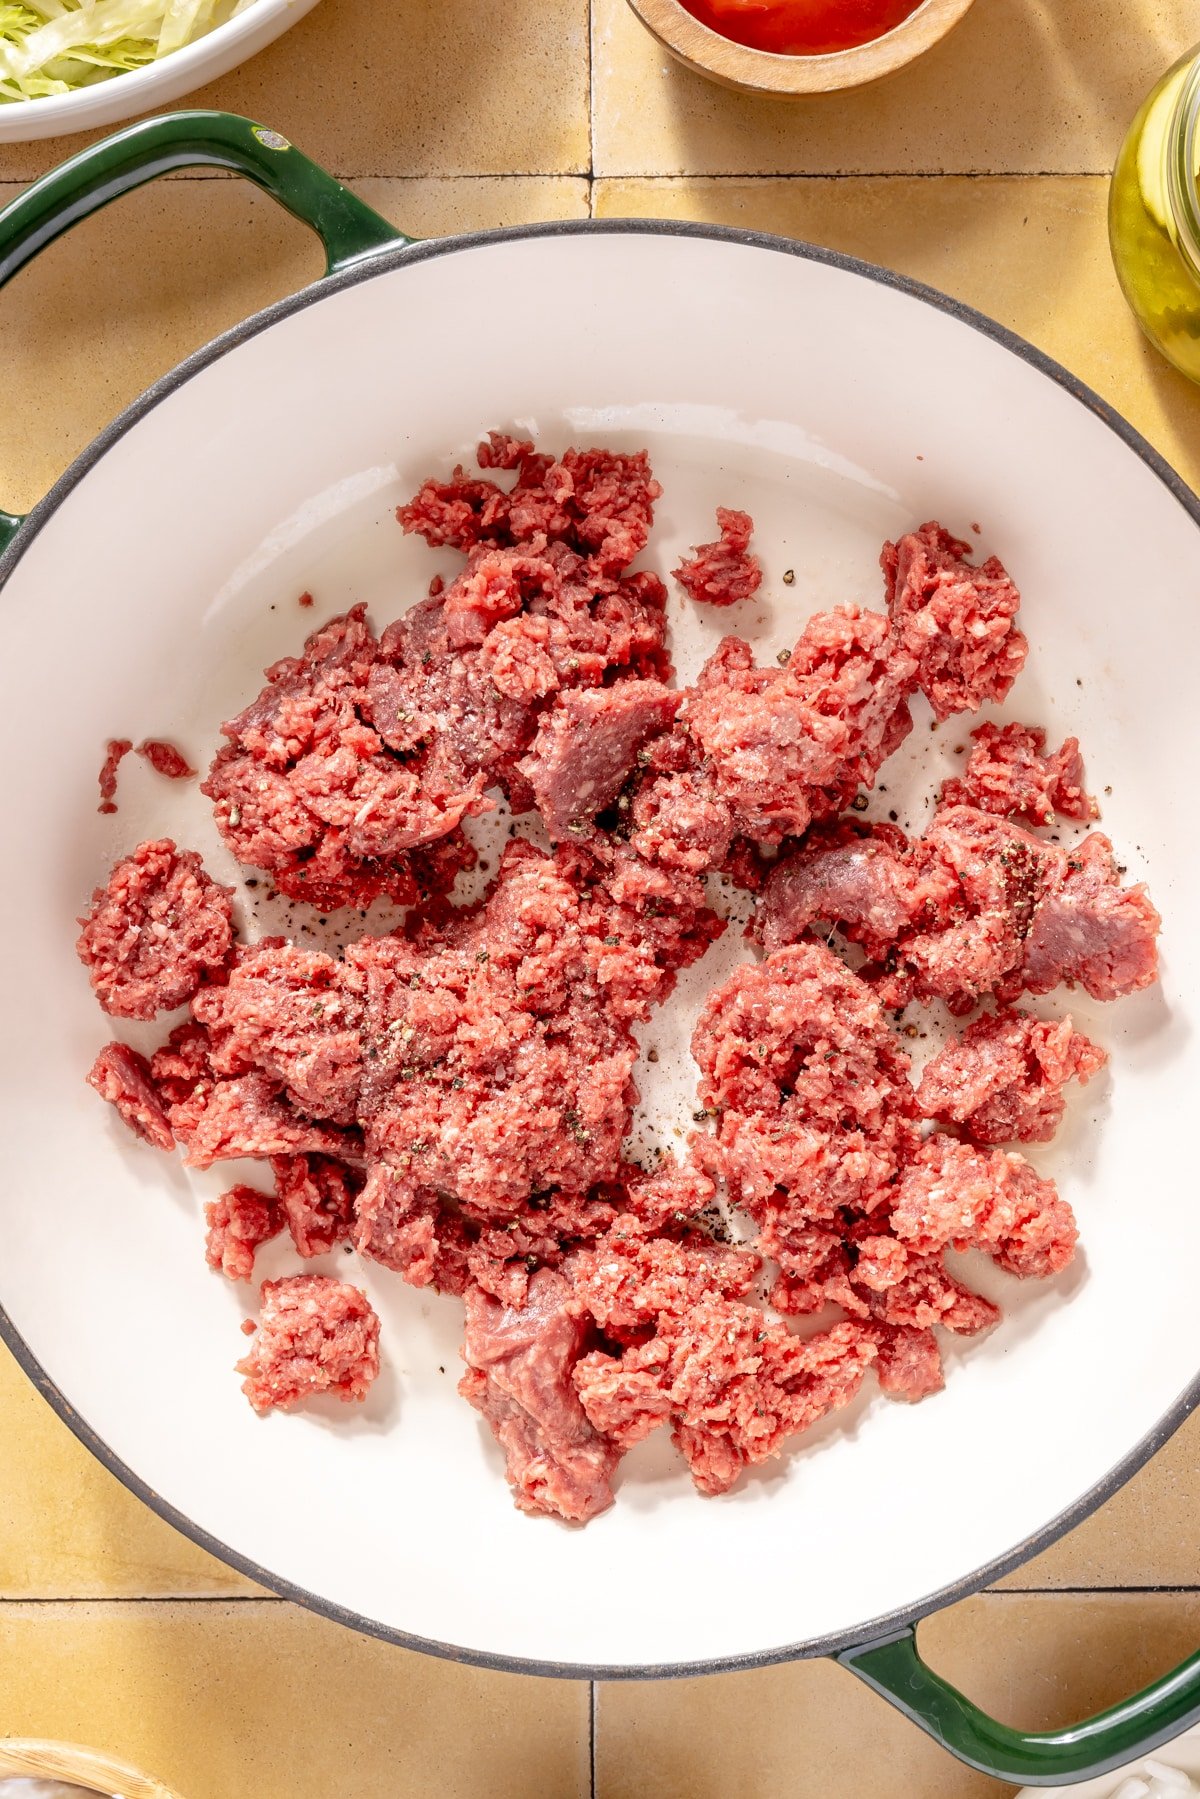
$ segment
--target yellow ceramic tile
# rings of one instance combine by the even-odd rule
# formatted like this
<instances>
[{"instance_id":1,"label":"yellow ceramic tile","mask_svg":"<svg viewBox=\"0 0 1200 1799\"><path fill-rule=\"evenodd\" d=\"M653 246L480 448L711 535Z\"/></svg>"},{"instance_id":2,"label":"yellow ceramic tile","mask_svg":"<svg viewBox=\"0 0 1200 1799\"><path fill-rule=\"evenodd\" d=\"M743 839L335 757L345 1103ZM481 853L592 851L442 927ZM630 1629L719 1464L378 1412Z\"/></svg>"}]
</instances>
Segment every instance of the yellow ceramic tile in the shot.
<instances>
[{"instance_id":1,"label":"yellow ceramic tile","mask_svg":"<svg viewBox=\"0 0 1200 1799\"><path fill-rule=\"evenodd\" d=\"M723 89L675 63L646 32L623 0L594 0L593 35L595 169L601 175L643 174L1024 171L1099 171L1110 167L1123 130L1150 85L1200 34L1192 0L981 0L952 37L891 81L852 94L799 102L763 99Z\"/></svg>"},{"instance_id":2,"label":"yellow ceramic tile","mask_svg":"<svg viewBox=\"0 0 1200 1799\"><path fill-rule=\"evenodd\" d=\"M1197 1521L1200 1516L1200 1415L1194 1415L1143 1470L1092 1516L1053 1547L1012 1574L1001 1585L1007 1589L1134 1586L1169 1587L1195 1586L1200 1580L1200 1557L1197 1553Z\"/></svg>"},{"instance_id":3,"label":"yellow ceramic tile","mask_svg":"<svg viewBox=\"0 0 1200 1799\"><path fill-rule=\"evenodd\" d=\"M23 1598L162 1594L201 1595L258 1592L256 1587L185 1539L133 1496L77 1440L40 1397L8 1352L0 1347L0 1438L6 1449L0 1460L0 1596Z\"/></svg>"},{"instance_id":4,"label":"yellow ceramic tile","mask_svg":"<svg viewBox=\"0 0 1200 1799\"><path fill-rule=\"evenodd\" d=\"M832 1663L816 1661L697 1681L603 1687L597 1696L596 1799L762 1799L763 1794L852 1794L857 1799L993 1799L1015 1792L957 1764L850 1675ZM965 1603L930 1621L921 1631L921 1650L933 1667L1004 1721L1035 1730L1062 1726L1109 1705L1180 1662L1200 1645L1200 1595L1180 1596L989 1596Z\"/></svg>"},{"instance_id":5,"label":"yellow ceramic tile","mask_svg":"<svg viewBox=\"0 0 1200 1799\"><path fill-rule=\"evenodd\" d=\"M83 1742L124 1758L168 1783L184 1799L487 1799L579 1799L588 1791L588 1694L586 1686L475 1670L396 1649L279 1602L0 1606L0 1732Z\"/></svg>"},{"instance_id":6,"label":"yellow ceramic tile","mask_svg":"<svg viewBox=\"0 0 1200 1799\"><path fill-rule=\"evenodd\" d=\"M253 116L283 132L310 154L344 177L440 174L579 173L588 169L588 0L322 0L313 12L251 61L175 104L180 107L210 107ZM102 132L0 148L0 179L30 179Z\"/></svg>"},{"instance_id":7,"label":"yellow ceramic tile","mask_svg":"<svg viewBox=\"0 0 1200 1799\"><path fill-rule=\"evenodd\" d=\"M109 420L187 353L318 275L322 265L317 240L247 183L223 179L162 182L130 196L83 224L48 250L0 296L5 352L5 404L0 415L0 506L25 511ZM578 179L367 180L354 184L365 199L411 234L431 236L502 224L587 213L586 183ZM0 186L0 203L17 190Z\"/></svg>"},{"instance_id":8,"label":"yellow ceramic tile","mask_svg":"<svg viewBox=\"0 0 1200 1799\"><path fill-rule=\"evenodd\" d=\"M1107 180L1100 178L896 178L781 180L597 181L594 206L598 215L691 218L775 232L839 249L921 279L983 310L1018 331L1090 383L1153 441L1194 486L1200 486L1200 390L1180 377L1145 343L1120 294L1108 254L1106 231Z\"/></svg>"}]
</instances>

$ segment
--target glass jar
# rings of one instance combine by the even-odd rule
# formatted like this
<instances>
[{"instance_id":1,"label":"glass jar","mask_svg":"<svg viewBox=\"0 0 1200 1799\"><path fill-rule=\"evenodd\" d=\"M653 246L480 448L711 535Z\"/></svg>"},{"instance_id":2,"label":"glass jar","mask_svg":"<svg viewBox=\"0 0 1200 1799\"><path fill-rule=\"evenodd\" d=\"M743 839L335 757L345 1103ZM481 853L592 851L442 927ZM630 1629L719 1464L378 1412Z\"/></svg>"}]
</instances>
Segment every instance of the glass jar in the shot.
<instances>
[{"instance_id":1,"label":"glass jar","mask_svg":"<svg viewBox=\"0 0 1200 1799\"><path fill-rule=\"evenodd\" d=\"M1124 294L1150 341L1186 376L1200 382L1200 194L1197 183L1200 160L1200 52L1192 51L1165 75L1138 112L1119 154L1110 192L1109 231L1114 262Z\"/></svg>"}]
</instances>

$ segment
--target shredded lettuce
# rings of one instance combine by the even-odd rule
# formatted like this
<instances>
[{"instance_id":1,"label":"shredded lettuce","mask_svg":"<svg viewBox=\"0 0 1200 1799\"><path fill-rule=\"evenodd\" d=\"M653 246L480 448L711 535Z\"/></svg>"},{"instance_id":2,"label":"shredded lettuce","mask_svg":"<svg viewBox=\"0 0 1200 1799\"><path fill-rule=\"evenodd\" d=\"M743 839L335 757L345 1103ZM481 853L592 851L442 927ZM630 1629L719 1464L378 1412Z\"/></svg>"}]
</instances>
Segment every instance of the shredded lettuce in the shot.
<instances>
[{"instance_id":1,"label":"shredded lettuce","mask_svg":"<svg viewBox=\"0 0 1200 1799\"><path fill-rule=\"evenodd\" d=\"M247 9L255 0L0 0L0 103L63 94L120 73L140 68L184 46Z\"/></svg>"}]
</instances>

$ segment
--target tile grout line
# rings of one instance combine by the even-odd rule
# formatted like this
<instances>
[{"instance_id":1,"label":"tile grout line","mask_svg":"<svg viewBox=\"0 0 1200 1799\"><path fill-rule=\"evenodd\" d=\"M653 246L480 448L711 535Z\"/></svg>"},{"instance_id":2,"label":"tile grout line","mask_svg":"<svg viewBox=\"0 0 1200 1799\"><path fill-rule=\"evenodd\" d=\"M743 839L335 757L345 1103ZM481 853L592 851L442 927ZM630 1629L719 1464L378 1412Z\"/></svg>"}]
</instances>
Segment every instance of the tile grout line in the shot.
<instances>
[{"instance_id":1,"label":"tile grout line","mask_svg":"<svg viewBox=\"0 0 1200 1799\"><path fill-rule=\"evenodd\" d=\"M636 182L651 185L667 185L717 183L742 183L748 185L767 183L812 183L824 181L1000 181L1109 179L1113 171L1109 168L1090 169L846 169L779 171L753 171L713 170L701 172L674 171L670 172L609 171L595 177L615 184Z\"/></svg>"},{"instance_id":2,"label":"tile grout line","mask_svg":"<svg viewBox=\"0 0 1200 1799\"><path fill-rule=\"evenodd\" d=\"M595 0L589 0L587 24L587 110L588 140L587 196L588 218L595 217Z\"/></svg>"},{"instance_id":3,"label":"tile grout line","mask_svg":"<svg viewBox=\"0 0 1200 1799\"><path fill-rule=\"evenodd\" d=\"M0 1594L0 1612L6 1607L23 1606L45 1607L90 1605L119 1606L189 1606L266 1604L280 1606L291 1603L279 1595L271 1593L231 1593L225 1594L131 1594L127 1595L93 1594L23 1596L10 1594Z\"/></svg>"},{"instance_id":4,"label":"tile grout line","mask_svg":"<svg viewBox=\"0 0 1200 1799\"><path fill-rule=\"evenodd\" d=\"M1140 1585L1074 1585L1050 1588L1038 1587L1006 1587L984 1588L979 1596L1002 1598L1016 1597L1145 1596L1168 1596L1200 1594L1200 1585L1187 1583Z\"/></svg>"},{"instance_id":5,"label":"tile grout line","mask_svg":"<svg viewBox=\"0 0 1200 1799\"><path fill-rule=\"evenodd\" d=\"M824 181L999 181L1109 179L1110 169L1040 170L848 170L773 172L712 171L705 173L652 173L628 171L597 174L594 165L594 153L590 148L588 170L532 170L410 174L401 176L368 172L333 175L339 182L389 181L401 185L427 183L501 182L514 180L549 181L584 179L591 189L600 179L615 184L635 182L655 186L739 183L750 185L773 183L797 184ZM238 177L220 172L198 173L174 172L170 180L195 183L230 182ZM22 191L43 172L23 177L0 177L0 189Z\"/></svg>"}]
</instances>

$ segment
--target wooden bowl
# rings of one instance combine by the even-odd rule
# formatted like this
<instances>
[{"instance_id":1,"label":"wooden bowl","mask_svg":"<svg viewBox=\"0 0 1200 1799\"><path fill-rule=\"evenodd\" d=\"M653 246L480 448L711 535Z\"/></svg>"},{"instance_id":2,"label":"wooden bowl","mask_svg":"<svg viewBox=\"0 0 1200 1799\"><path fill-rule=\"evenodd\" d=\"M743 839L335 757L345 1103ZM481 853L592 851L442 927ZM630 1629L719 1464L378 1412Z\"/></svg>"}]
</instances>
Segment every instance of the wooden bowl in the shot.
<instances>
[{"instance_id":1,"label":"wooden bowl","mask_svg":"<svg viewBox=\"0 0 1200 1799\"><path fill-rule=\"evenodd\" d=\"M683 64L712 79L738 90L796 97L833 93L869 83L903 68L945 37L969 10L974 0L928 0L891 31L867 44L828 55L781 55L740 45L713 31L688 12L679 0L629 0L630 5L653 35Z\"/></svg>"},{"instance_id":2,"label":"wooden bowl","mask_svg":"<svg viewBox=\"0 0 1200 1799\"><path fill-rule=\"evenodd\" d=\"M122 1762L101 1752L76 1745L31 1739L0 1739L0 1778L22 1777L71 1783L115 1799L179 1799L168 1787Z\"/></svg>"}]
</instances>

